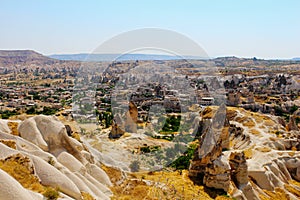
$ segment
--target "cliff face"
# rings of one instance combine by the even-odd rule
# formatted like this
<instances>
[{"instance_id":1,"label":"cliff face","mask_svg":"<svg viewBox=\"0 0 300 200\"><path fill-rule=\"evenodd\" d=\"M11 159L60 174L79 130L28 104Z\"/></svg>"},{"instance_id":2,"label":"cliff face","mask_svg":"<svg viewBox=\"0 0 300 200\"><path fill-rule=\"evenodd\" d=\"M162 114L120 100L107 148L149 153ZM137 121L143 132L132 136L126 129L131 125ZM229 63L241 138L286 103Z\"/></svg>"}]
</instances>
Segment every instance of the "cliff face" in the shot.
<instances>
[{"instance_id":1,"label":"cliff face","mask_svg":"<svg viewBox=\"0 0 300 200\"><path fill-rule=\"evenodd\" d=\"M23 121L18 121L0 120L0 180L1 184L0 191L0 199L12 200L21 199L43 199L43 195L47 197L56 195L66 199L81 199L89 197L100 200L109 199L112 193L109 188L112 184L107 174L100 168L101 164L99 159L91 153L89 149L82 143L67 135L66 127L54 116L45 116L41 115L30 118ZM18 129L12 132L11 123L18 124Z\"/></svg>"},{"instance_id":2,"label":"cliff face","mask_svg":"<svg viewBox=\"0 0 300 200\"><path fill-rule=\"evenodd\" d=\"M290 120L294 128L290 125L285 127L284 124L280 123L281 119L273 116L250 112L242 109L228 107L226 114L226 119L221 129L212 132L210 127L214 127L215 116L220 114L216 110L220 110L220 108L207 108L203 113L202 120L206 125L203 129L199 147L195 154L190 166L189 175L195 182L201 183L208 187L223 190L238 199L270 199L281 195L281 199L299 199L300 190L298 181L300 181L300 154L299 150L300 138L300 134L294 122ZM203 143L207 137L216 137L215 141L205 156L201 156L201 152L206 144Z\"/></svg>"}]
</instances>

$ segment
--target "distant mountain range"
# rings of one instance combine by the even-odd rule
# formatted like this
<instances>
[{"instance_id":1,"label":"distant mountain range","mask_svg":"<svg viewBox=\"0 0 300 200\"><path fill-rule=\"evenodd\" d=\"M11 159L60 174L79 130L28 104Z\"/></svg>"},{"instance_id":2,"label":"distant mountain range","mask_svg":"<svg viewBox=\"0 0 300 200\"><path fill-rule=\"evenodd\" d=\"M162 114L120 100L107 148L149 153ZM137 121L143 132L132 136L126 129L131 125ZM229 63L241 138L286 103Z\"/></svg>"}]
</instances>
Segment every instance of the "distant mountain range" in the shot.
<instances>
[{"instance_id":1,"label":"distant mountain range","mask_svg":"<svg viewBox=\"0 0 300 200\"><path fill-rule=\"evenodd\" d=\"M51 58L62 60L84 61L90 61L94 62L101 61L111 61L116 60L120 61L137 60L170 60L191 59L202 59L201 57L191 56L182 56L184 57L178 56L167 55L149 54L88 54L82 53L84 54L61 54L49 55L50 59Z\"/></svg>"},{"instance_id":2,"label":"distant mountain range","mask_svg":"<svg viewBox=\"0 0 300 200\"><path fill-rule=\"evenodd\" d=\"M63 62L63 61L58 60L51 58L48 57L34 51L30 50L0 50L0 65L2 66L11 65L15 65L34 64L51 64Z\"/></svg>"},{"instance_id":3,"label":"distant mountain range","mask_svg":"<svg viewBox=\"0 0 300 200\"><path fill-rule=\"evenodd\" d=\"M79 64L83 61L91 61L95 62L108 61L114 61L143 60L178 60L182 59L197 60L201 60L204 67L214 65L221 67L233 67L242 66L246 67L257 66L275 66L295 64L300 64L300 58L295 58L288 60L268 60L252 58L240 58L232 56L233 57L221 57L210 59L210 60L202 58L190 56L183 57L177 56L165 55L143 54L127 54L123 55L119 54L61 54L46 56L31 50L0 50L0 67L7 66L22 65L27 66L32 64L40 66L52 65L55 64L56 66L68 64ZM212 63L207 61L212 61Z\"/></svg>"}]
</instances>

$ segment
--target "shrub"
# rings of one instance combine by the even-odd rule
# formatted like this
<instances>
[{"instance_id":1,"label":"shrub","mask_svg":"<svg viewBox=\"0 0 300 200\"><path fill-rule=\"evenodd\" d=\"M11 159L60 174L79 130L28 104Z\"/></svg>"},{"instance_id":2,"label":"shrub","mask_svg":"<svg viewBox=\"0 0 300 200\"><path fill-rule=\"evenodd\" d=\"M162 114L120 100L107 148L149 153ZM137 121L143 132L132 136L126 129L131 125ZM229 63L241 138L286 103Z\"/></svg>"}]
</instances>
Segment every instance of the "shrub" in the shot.
<instances>
[{"instance_id":1,"label":"shrub","mask_svg":"<svg viewBox=\"0 0 300 200\"><path fill-rule=\"evenodd\" d=\"M11 111L7 110L6 110L2 112L1 113L1 118L4 119L8 119L12 116L17 115L20 113L16 112L16 110Z\"/></svg>"},{"instance_id":2,"label":"shrub","mask_svg":"<svg viewBox=\"0 0 300 200\"><path fill-rule=\"evenodd\" d=\"M55 165L55 160L54 162L53 157L49 156L48 159L48 163L53 166Z\"/></svg>"},{"instance_id":3,"label":"shrub","mask_svg":"<svg viewBox=\"0 0 300 200\"><path fill-rule=\"evenodd\" d=\"M190 162L193 157L195 151L197 147L197 145L195 144L189 146L184 154L178 158L168 166L171 167L172 167L176 169L176 170L180 170L187 169L189 168Z\"/></svg>"},{"instance_id":4,"label":"shrub","mask_svg":"<svg viewBox=\"0 0 300 200\"><path fill-rule=\"evenodd\" d=\"M298 111L298 106L294 105L290 108L290 114L293 114L297 109Z\"/></svg>"},{"instance_id":5,"label":"shrub","mask_svg":"<svg viewBox=\"0 0 300 200\"><path fill-rule=\"evenodd\" d=\"M138 160L136 160L132 162L129 166L129 168L130 168L132 172L138 172L140 168L140 164Z\"/></svg>"},{"instance_id":6,"label":"shrub","mask_svg":"<svg viewBox=\"0 0 300 200\"><path fill-rule=\"evenodd\" d=\"M45 196L47 200L54 200L58 199L59 195L58 189L56 187L56 189L49 187L48 186L45 190L44 194L43 192L44 198Z\"/></svg>"}]
</instances>

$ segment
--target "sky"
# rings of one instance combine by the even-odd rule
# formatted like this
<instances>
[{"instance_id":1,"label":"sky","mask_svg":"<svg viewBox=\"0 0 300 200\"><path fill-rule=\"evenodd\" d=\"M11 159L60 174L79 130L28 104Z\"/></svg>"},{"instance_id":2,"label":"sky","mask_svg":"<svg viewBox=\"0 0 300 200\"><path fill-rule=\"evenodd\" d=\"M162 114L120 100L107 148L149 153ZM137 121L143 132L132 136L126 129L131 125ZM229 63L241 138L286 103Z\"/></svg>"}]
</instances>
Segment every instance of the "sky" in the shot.
<instances>
[{"instance_id":1,"label":"sky","mask_svg":"<svg viewBox=\"0 0 300 200\"><path fill-rule=\"evenodd\" d=\"M31 49L46 55L57 54L89 53L112 37L124 32L149 27L172 30L188 37L200 45L210 57L229 56L267 58L287 58L300 57L300 1L296 0L190 0L183 1L155 0L148 1L136 0L119 1L115 0L106 1L98 0L87 0L83 1L69 0L0 0L0 49Z\"/></svg>"}]
</instances>

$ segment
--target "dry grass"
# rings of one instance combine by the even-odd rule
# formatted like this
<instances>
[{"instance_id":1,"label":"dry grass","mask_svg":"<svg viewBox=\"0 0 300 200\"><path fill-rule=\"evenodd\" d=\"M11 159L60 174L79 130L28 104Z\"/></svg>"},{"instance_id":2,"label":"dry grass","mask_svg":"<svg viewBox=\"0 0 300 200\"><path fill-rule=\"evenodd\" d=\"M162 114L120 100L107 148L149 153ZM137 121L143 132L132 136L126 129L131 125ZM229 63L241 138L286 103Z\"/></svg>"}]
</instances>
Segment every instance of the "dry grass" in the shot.
<instances>
[{"instance_id":1,"label":"dry grass","mask_svg":"<svg viewBox=\"0 0 300 200\"><path fill-rule=\"evenodd\" d=\"M254 121L250 118L247 118L242 122L243 126L249 127L250 128L255 126L256 125Z\"/></svg>"},{"instance_id":2,"label":"dry grass","mask_svg":"<svg viewBox=\"0 0 300 200\"><path fill-rule=\"evenodd\" d=\"M130 133L126 132L125 132L122 137L130 137L132 135Z\"/></svg>"},{"instance_id":3,"label":"dry grass","mask_svg":"<svg viewBox=\"0 0 300 200\"><path fill-rule=\"evenodd\" d=\"M0 160L0 169L1 169L7 173L19 182L24 188L43 194L45 198L50 200L59 198L59 188L57 188L47 187L41 184L38 177L34 174L34 169L31 162L29 158L21 154L15 154L3 160Z\"/></svg>"},{"instance_id":4,"label":"dry grass","mask_svg":"<svg viewBox=\"0 0 300 200\"><path fill-rule=\"evenodd\" d=\"M295 156L295 152L293 151L288 151L288 153L287 151L288 155L292 157Z\"/></svg>"},{"instance_id":5,"label":"dry grass","mask_svg":"<svg viewBox=\"0 0 300 200\"><path fill-rule=\"evenodd\" d=\"M232 200L232 198L225 196L218 196L214 199L217 200Z\"/></svg>"},{"instance_id":6,"label":"dry grass","mask_svg":"<svg viewBox=\"0 0 300 200\"><path fill-rule=\"evenodd\" d=\"M266 146L259 146L255 148L257 151L264 152L270 152L271 150L271 148Z\"/></svg>"},{"instance_id":7,"label":"dry grass","mask_svg":"<svg viewBox=\"0 0 300 200\"><path fill-rule=\"evenodd\" d=\"M73 132L71 136L75 139L80 142L82 142L80 136L80 134L75 132L74 134Z\"/></svg>"},{"instance_id":8,"label":"dry grass","mask_svg":"<svg viewBox=\"0 0 300 200\"><path fill-rule=\"evenodd\" d=\"M25 188L41 193L45 190L44 186L40 184L38 177L35 176L33 166L31 166L31 163L29 158L24 156L20 154L16 154L7 158L4 160L0 160L0 168L6 172L14 178Z\"/></svg>"},{"instance_id":9,"label":"dry grass","mask_svg":"<svg viewBox=\"0 0 300 200\"><path fill-rule=\"evenodd\" d=\"M297 191L296 187L292 187L295 186L291 184L289 185L290 184L285 184L284 187L286 190L295 195L295 196L300 198L300 190L298 189Z\"/></svg>"},{"instance_id":10,"label":"dry grass","mask_svg":"<svg viewBox=\"0 0 300 200\"><path fill-rule=\"evenodd\" d=\"M209 119L213 118L215 111L216 113L216 108L212 107L207 107L203 110L202 114L202 118L205 119Z\"/></svg>"},{"instance_id":11,"label":"dry grass","mask_svg":"<svg viewBox=\"0 0 300 200\"><path fill-rule=\"evenodd\" d=\"M289 196L285 193L284 189L280 188L275 188L275 191L262 190L270 197L267 199L278 200L290 200Z\"/></svg>"},{"instance_id":12,"label":"dry grass","mask_svg":"<svg viewBox=\"0 0 300 200\"><path fill-rule=\"evenodd\" d=\"M259 131L256 129L251 129L249 132L254 135L258 135L257 136L261 135L260 131Z\"/></svg>"},{"instance_id":13,"label":"dry grass","mask_svg":"<svg viewBox=\"0 0 300 200\"><path fill-rule=\"evenodd\" d=\"M14 135L19 136L18 129L18 123L16 122L8 122L7 124L11 131L11 134Z\"/></svg>"},{"instance_id":14,"label":"dry grass","mask_svg":"<svg viewBox=\"0 0 300 200\"><path fill-rule=\"evenodd\" d=\"M81 191L81 195L83 200L95 200L95 198L91 195L88 193Z\"/></svg>"},{"instance_id":15,"label":"dry grass","mask_svg":"<svg viewBox=\"0 0 300 200\"><path fill-rule=\"evenodd\" d=\"M273 120L269 119L265 120L264 121L264 125L266 126L270 126L268 127L273 126L275 125L275 122Z\"/></svg>"},{"instance_id":16,"label":"dry grass","mask_svg":"<svg viewBox=\"0 0 300 200\"><path fill-rule=\"evenodd\" d=\"M138 200L142 199L149 200L169 200L178 199L187 200L194 199L192 200L212 199L205 191L203 186L196 185L189 179L187 169L182 171L168 172L164 171L158 172L143 172L133 173L130 175L131 179L128 179L121 184L122 185L115 186L111 188L115 196L111 199L118 200ZM220 196L215 199L223 200L232 199L225 196Z\"/></svg>"},{"instance_id":17,"label":"dry grass","mask_svg":"<svg viewBox=\"0 0 300 200\"><path fill-rule=\"evenodd\" d=\"M226 114L228 118L230 121L234 120L234 119L237 115L237 111L235 109L237 108L227 107Z\"/></svg>"},{"instance_id":18,"label":"dry grass","mask_svg":"<svg viewBox=\"0 0 300 200\"><path fill-rule=\"evenodd\" d=\"M6 140L0 139L0 142L11 148L16 149L16 142L12 140Z\"/></svg>"},{"instance_id":19,"label":"dry grass","mask_svg":"<svg viewBox=\"0 0 300 200\"><path fill-rule=\"evenodd\" d=\"M44 192L43 193L44 197L48 200L54 200L58 199L59 195L59 189L57 188L53 189L55 188L50 187L46 187Z\"/></svg>"},{"instance_id":20,"label":"dry grass","mask_svg":"<svg viewBox=\"0 0 300 200\"><path fill-rule=\"evenodd\" d=\"M251 146L250 148L246 149L243 151L246 159L251 159L253 155L252 148Z\"/></svg>"},{"instance_id":21,"label":"dry grass","mask_svg":"<svg viewBox=\"0 0 300 200\"><path fill-rule=\"evenodd\" d=\"M109 177L112 183L115 184L118 182L122 181L124 177L123 176L122 172L118 169L116 168L103 165L101 167L106 173Z\"/></svg>"},{"instance_id":22,"label":"dry grass","mask_svg":"<svg viewBox=\"0 0 300 200\"><path fill-rule=\"evenodd\" d=\"M294 180L290 180L289 183L294 185L298 187L300 187L300 182Z\"/></svg>"},{"instance_id":23,"label":"dry grass","mask_svg":"<svg viewBox=\"0 0 300 200\"><path fill-rule=\"evenodd\" d=\"M251 112L251 114L254 119L257 123L261 123L265 121L266 120L272 120L267 116L263 115L259 113Z\"/></svg>"}]
</instances>

